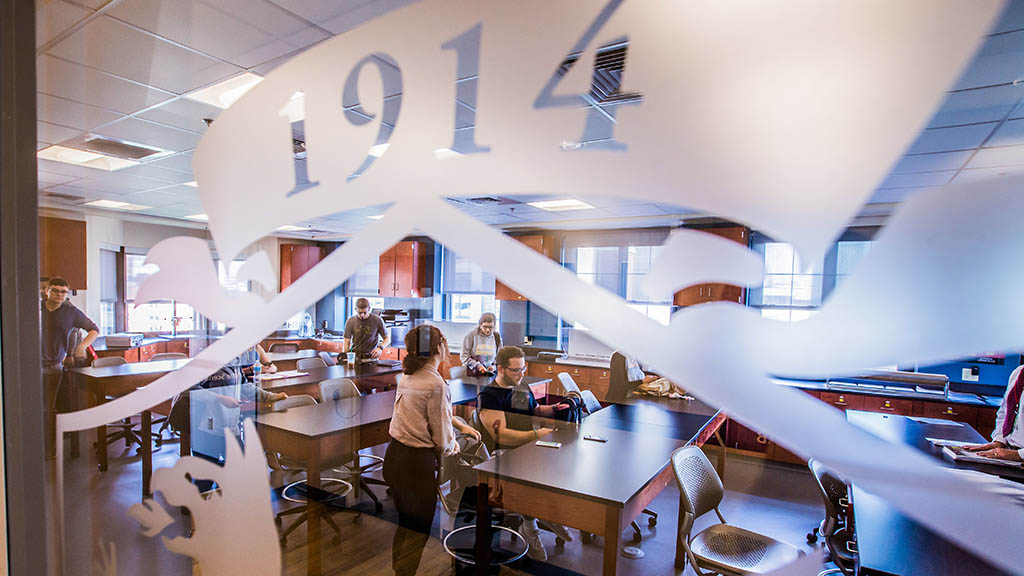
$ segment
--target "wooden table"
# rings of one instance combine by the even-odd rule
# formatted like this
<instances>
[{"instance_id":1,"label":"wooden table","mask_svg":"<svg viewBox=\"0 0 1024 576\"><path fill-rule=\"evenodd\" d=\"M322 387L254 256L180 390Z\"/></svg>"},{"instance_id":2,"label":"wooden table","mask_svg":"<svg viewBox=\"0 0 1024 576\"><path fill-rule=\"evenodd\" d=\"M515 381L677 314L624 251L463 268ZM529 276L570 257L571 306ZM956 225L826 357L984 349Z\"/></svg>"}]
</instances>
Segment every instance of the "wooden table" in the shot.
<instances>
[{"instance_id":1,"label":"wooden table","mask_svg":"<svg viewBox=\"0 0 1024 576\"><path fill-rule=\"evenodd\" d=\"M865 576L924 574L942 576L1000 575L1004 572L905 515L885 500L853 485L851 489L851 501L861 574ZM847 420L889 441L905 443L942 459L941 453L925 439L936 438L982 443L987 441L968 424L951 421L947 424L930 423L905 416L857 411L847 411ZM967 464L962 466L957 463L956 467L976 469L1018 479L1024 477L1021 469L990 465ZM953 466L953 462L941 460L946 465Z\"/></svg>"},{"instance_id":2,"label":"wooden table","mask_svg":"<svg viewBox=\"0 0 1024 576\"><path fill-rule=\"evenodd\" d=\"M268 352L266 354L269 360L280 370L292 370L296 369L297 360L308 358L318 358L318 353L316 350L308 349L292 352L278 352L274 353Z\"/></svg>"},{"instance_id":3,"label":"wooden table","mask_svg":"<svg viewBox=\"0 0 1024 576\"><path fill-rule=\"evenodd\" d=\"M262 387L266 390L274 392L286 392L289 396L301 394L305 394L313 396L319 400L319 383L327 379L346 378L353 380L362 393L366 394L375 391L394 389L396 385L396 375L402 373L401 364L389 365L379 365L375 363L356 364L354 367L341 364L329 367L303 370L304 375L295 377L267 379L263 380Z\"/></svg>"},{"instance_id":4,"label":"wooden table","mask_svg":"<svg viewBox=\"0 0 1024 576\"><path fill-rule=\"evenodd\" d=\"M616 574L621 533L675 476L669 459L675 450L689 443L700 443L714 433L710 428L721 425L720 413L701 404L692 412L681 412L657 406L640 408L607 407L585 419L581 425L556 423L557 430L543 439L563 444L559 449L539 447L533 441L476 466L480 483L479 494L486 495L490 485L500 486L504 509L578 528L604 537L603 575ZM485 496L478 504L477 542L487 541L489 512ZM645 424L641 421L632 421L633 416L653 417L654 411L661 412L672 425ZM477 549L477 566L488 566L489 547L480 545ZM587 433L607 438L607 442L596 442L583 439ZM676 565L684 558L684 549L676 543Z\"/></svg>"},{"instance_id":5,"label":"wooden table","mask_svg":"<svg viewBox=\"0 0 1024 576\"><path fill-rule=\"evenodd\" d=\"M307 465L307 483L312 494L321 489L320 480L322 462L336 461L345 455L390 441L388 431L395 401L395 391L379 393L295 408L280 412L258 414L256 420L257 429L264 449L305 461ZM309 509L307 539L307 574L317 576L321 573L320 532L320 518L323 506L314 499L308 498Z\"/></svg>"}]
</instances>

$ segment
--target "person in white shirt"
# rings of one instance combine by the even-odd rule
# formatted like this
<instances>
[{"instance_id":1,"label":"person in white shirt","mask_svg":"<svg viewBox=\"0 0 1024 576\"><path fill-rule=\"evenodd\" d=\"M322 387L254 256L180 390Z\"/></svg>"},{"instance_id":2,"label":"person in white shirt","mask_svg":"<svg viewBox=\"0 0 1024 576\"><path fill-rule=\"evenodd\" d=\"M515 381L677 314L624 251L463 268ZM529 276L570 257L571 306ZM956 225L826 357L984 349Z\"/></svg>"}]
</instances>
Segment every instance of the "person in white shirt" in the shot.
<instances>
[{"instance_id":1,"label":"person in white shirt","mask_svg":"<svg viewBox=\"0 0 1024 576\"><path fill-rule=\"evenodd\" d=\"M1006 460L1019 461L1024 460L1024 408L1021 401L1021 397L1024 392L1024 366L1020 366L1011 373L1004 398L998 411L991 443L965 447L968 451L976 452L982 456Z\"/></svg>"},{"instance_id":2,"label":"person in white shirt","mask_svg":"<svg viewBox=\"0 0 1024 576\"><path fill-rule=\"evenodd\" d=\"M394 411L389 430L392 440L386 450L383 469L383 476L391 491L399 516L399 522L392 544L393 571L398 576L415 574L432 525L438 497L436 473L439 456L457 454L459 446L455 441L455 429L479 438L478 432L460 420L453 420L450 390L438 371L442 361L449 358L448 345L440 330L433 326L423 325L410 330L405 337L407 355L403 359L403 375L397 386Z\"/></svg>"}]
</instances>

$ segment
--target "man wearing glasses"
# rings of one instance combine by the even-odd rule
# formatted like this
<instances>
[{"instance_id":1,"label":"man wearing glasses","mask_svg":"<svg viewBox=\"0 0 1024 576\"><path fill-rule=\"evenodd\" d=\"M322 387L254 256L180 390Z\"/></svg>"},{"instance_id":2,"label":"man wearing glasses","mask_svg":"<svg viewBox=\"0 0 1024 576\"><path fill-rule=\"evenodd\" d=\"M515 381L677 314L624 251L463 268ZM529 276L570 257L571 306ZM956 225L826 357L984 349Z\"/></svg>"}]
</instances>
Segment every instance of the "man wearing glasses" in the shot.
<instances>
[{"instance_id":1,"label":"man wearing glasses","mask_svg":"<svg viewBox=\"0 0 1024 576\"><path fill-rule=\"evenodd\" d=\"M42 303L41 311L42 344L41 349L46 417L46 441L49 458L55 454L55 418L59 388L64 364L70 360L80 364L84 363L87 349L99 335L98 326L67 299L70 289L68 282L64 278L54 277L47 282L45 299ZM87 330L87 335L69 352L70 342L73 331L78 329Z\"/></svg>"},{"instance_id":2,"label":"man wearing glasses","mask_svg":"<svg viewBox=\"0 0 1024 576\"><path fill-rule=\"evenodd\" d=\"M477 395L481 423L498 448L510 448L529 443L549 434L554 430L546 427L533 429L532 417L553 418L556 410L568 407L564 405L542 406L538 404L532 390L522 383L526 370L525 354L518 346L506 346L499 349L496 356L497 377ZM546 560L547 555L540 537L537 518L525 517L521 532L529 544L528 555L537 560ZM563 526L544 521L544 527L567 541L572 541L572 537Z\"/></svg>"}]
</instances>

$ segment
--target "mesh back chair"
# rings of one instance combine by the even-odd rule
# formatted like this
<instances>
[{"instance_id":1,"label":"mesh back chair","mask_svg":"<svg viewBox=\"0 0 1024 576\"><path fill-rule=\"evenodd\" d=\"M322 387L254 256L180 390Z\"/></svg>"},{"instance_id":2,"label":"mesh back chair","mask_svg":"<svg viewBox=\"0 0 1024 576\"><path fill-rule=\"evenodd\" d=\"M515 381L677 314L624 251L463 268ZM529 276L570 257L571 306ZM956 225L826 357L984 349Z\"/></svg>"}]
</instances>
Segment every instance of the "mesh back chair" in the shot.
<instances>
[{"instance_id":1,"label":"mesh back chair","mask_svg":"<svg viewBox=\"0 0 1024 576\"><path fill-rule=\"evenodd\" d=\"M820 526L808 536L809 541L814 532L820 533L830 557L836 568L823 571L819 575L842 573L848 576L856 573L857 556L852 530L848 522L849 516L848 486L843 480L827 469L818 460L810 459L808 465L815 479L822 497L826 514Z\"/></svg>"},{"instance_id":2,"label":"mesh back chair","mask_svg":"<svg viewBox=\"0 0 1024 576\"><path fill-rule=\"evenodd\" d=\"M454 366L450 368L450 379L458 379L464 377L466 373L466 366Z\"/></svg>"},{"instance_id":3,"label":"mesh back chair","mask_svg":"<svg viewBox=\"0 0 1024 576\"><path fill-rule=\"evenodd\" d=\"M179 360L183 360L189 358L184 353L176 352L169 353L161 353L155 354L147 360L153 362L158 361Z\"/></svg>"},{"instance_id":4,"label":"mesh back chair","mask_svg":"<svg viewBox=\"0 0 1024 576\"><path fill-rule=\"evenodd\" d=\"M385 482L367 475L381 470L383 463L383 457L371 454L364 454L355 452L349 461L335 470L346 475L351 480L358 477L356 496L362 491L373 501L375 510L378 514L383 511L383 506L376 494L370 490L370 485L377 485L386 486ZM321 401L326 402L337 402L349 398L359 397L361 393L356 385L352 380L344 378L335 378L322 381L319 385Z\"/></svg>"},{"instance_id":5,"label":"mesh back chair","mask_svg":"<svg viewBox=\"0 0 1024 576\"><path fill-rule=\"evenodd\" d=\"M326 368L327 364L319 357L315 357L311 358L302 358L297 360L296 365L296 370L305 370L322 368Z\"/></svg>"},{"instance_id":6,"label":"mesh back chair","mask_svg":"<svg viewBox=\"0 0 1024 576\"><path fill-rule=\"evenodd\" d=\"M580 394L585 408L588 414L593 414L602 408L602 405L591 390L582 390Z\"/></svg>"},{"instance_id":7,"label":"mesh back chair","mask_svg":"<svg viewBox=\"0 0 1024 576\"><path fill-rule=\"evenodd\" d=\"M115 356L111 356L107 357L103 357L97 358L92 362L92 367L102 367L122 365L127 363L126 358Z\"/></svg>"},{"instance_id":8,"label":"mesh back chair","mask_svg":"<svg viewBox=\"0 0 1024 576\"><path fill-rule=\"evenodd\" d=\"M724 487L715 469L699 447L691 445L679 449L673 453L671 460L680 491L682 511L678 528L678 539L695 571L700 576L708 575L701 569L728 576L769 573L798 559L803 553L792 545L727 523L718 508L724 494ZM722 523L710 526L695 536L691 534L695 520L713 510ZM677 565L677 569L685 568Z\"/></svg>"},{"instance_id":9,"label":"mesh back chair","mask_svg":"<svg viewBox=\"0 0 1024 576\"><path fill-rule=\"evenodd\" d=\"M557 377L563 389L565 394L572 392L580 393L580 388L575 382L571 375L566 372L562 372L557 375Z\"/></svg>"},{"instance_id":10,"label":"mesh back chair","mask_svg":"<svg viewBox=\"0 0 1024 576\"><path fill-rule=\"evenodd\" d=\"M268 352L281 353L299 352L299 345L296 343L283 343L279 342L271 344Z\"/></svg>"},{"instance_id":11,"label":"mesh back chair","mask_svg":"<svg viewBox=\"0 0 1024 576\"><path fill-rule=\"evenodd\" d=\"M281 529L284 516L299 514L298 518L281 533L280 540L284 545L289 534L308 520L308 506L306 498L299 493L304 491L305 479L286 485L281 491L281 497L287 501L300 503L303 505L278 512L275 516L275 522ZM344 480L327 477L320 477L321 486L331 485L335 486L334 491L326 491L317 498L322 504L332 504L348 495L353 489L352 484ZM274 471L295 472L305 469L306 463L301 460L289 458L276 453L268 453L268 464ZM297 395L275 402L271 409L276 412L298 407L317 404L313 396ZM341 536L340 529L333 519L330 512L338 508L330 505L325 507L328 513L322 515L323 520L328 524L335 534L333 543L340 543ZM324 462L321 469L328 469L338 462ZM354 522L360 519L359 513L350 509L344 509L345 512L355 513Z\"/></svg>"},{"instance_id":12,"label":"mesh back chair","mask_svg":"<svg viewBox=\"0 0 1024 576\"><path fill-rule=\"evenodd\" d=\"M328 367L332 366L337 365L336 357L329 352L325 351L318 352L318 356L324 363Z\"/></svg>"}]
</instances>

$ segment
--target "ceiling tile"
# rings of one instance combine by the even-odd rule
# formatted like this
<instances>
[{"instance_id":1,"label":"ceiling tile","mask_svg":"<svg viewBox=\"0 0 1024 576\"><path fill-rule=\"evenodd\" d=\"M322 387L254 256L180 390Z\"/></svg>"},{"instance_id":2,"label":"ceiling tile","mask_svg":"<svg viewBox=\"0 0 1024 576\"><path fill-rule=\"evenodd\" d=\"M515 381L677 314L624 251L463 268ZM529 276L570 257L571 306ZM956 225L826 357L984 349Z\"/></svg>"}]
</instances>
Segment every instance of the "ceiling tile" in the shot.
<instances>
[{"instance_id":1,"label":"ceiling tile","mask_svg":"<svg viewBox=\"0 0 1024 576\"><path fill-rule=\"evenodd\" d=\"M662 203L655 204L660 207L664 211L668 214L686 214L694 211L681 206Z\"/></svg>"},{"instance_id":2,"label":"ceiling tile","mask_svg":"<svg viewBox=\"0 0 1024 576\"><path fill-rule=\"evenodd\" d=\"M957 84L954 90L1011 83L1021 77L1020 63L1024 60L1024 31L988 36L982 47Z\"/></svg>"},{"instance_id":3,"label":"ceiling tile","mask_svg":"<svg viewBox=\"0 0 1024 576\"><path fill-rule=\"evenodd\" d=\"M612 216L623 217L648 216L661 215L667 214L660 207L654 204L633 204L629 205L624 205L605 207L604 211L610 213Z\"/></svg>"},{"instance_id":4,"label":"ceiling tile","mask_svg":"<svg viewBox=\"0 0 1024 576\"><path fill-rule=\"evenodd\" d=\"M82 133L82 130L48 123L41 121L37 123L37 140L52 144L56 144L68 139L72 138Z\"/></svg>"},{"instance_id":5,"label":"ceiling tile","mask_svg":"<svg viewBox=\"0 0 1024 576\"><path fill-rule=\"evenodd\" d=\"M1002 120L1010 110L1014 108L1024 95L1024 86L1004 85L949 93L944 103L929 124L929 128Z\"/></svg>"},{"instance_id":6,"label":"ceiling tile","mask_svg":"<svg viewBox=\"0 0 1024 576\"><path fill-rule=\"evenodd\" d=\"M966 149L965 151L924 154L904 156L892 171L893 174L951 170L959 169L970 156L972 152Z\"/></svg>"},{"instance_id":7,"label":"ceiling tile","mask_svg":"<svg viewBox=\"0 0 1024 576\"><path fill-rule=\"evenodd\" d=\"M172 94L135 83L92 69L47 55L42 55L37 60L37 89L41 92L55 96L116 111L125 114L130 114L172 97Z\"/></svg>"},{"instance_id":8,"label":"ceiling tile","mask_svg":"<svg viewBox=\"0 0 1024 576\"><path fill-rule=\"evenodd\" d=\"M897 174L889 176L882 184L879 189L901 188L906 188L930 186L940 186L949 182L955 171L942 171L938 172L928 172L909 174Z\"/></svg>"},{"instance_id":9,"label":"ceiling tile","mask_svg":"<svg viewBox=\"0 0 1024 576\"><path fill-rule=\"evenodd\" d=\"M62 184L66 184L74 181L78 179L77 177L58 173L47 172L40 170L38 173L38 186L40 189Z\"/></svg>"},{"instance_id":10,"label":"ceiling tile","mask_svg":"<svg viewBox=\"0 0 1024 576\"><path fill-rule=\"evenodd\" d=\"M147 163L120 170L120 173L149 178L170 184L183 184L194 179L191 173L175 170L151 163Z\"/></svg>"},{"instance_id":11,"label":"ceiling tile","mask_svg":"<svg viewBox=\"0 0 1024 576\"><path fill-rule=\"evenodd\" d=\"M104 187L100 187L89 185L84 185L81 180L67 185L60 185L47 189L47 191L66 195L79 196L91 199L97 199L106 198L120 200L125 199L125 194L114 192Z\"/></svg>"},{"instance_id":12,"label":"ceiling tile","mask_svg":"<svg viewBox=\"0 0 1024 576\"><path fill-rule=\"evenodd\" d=\"M215 119L222 109L207 104L182 97L168 102L138 115L139 118L153 121L201 134L205 132L206 125L203 121L204 118Z\"/></svg>"},{"instance_id":13,"label":"ceiling tile","mask_svg":"<svg viewBox=\"0 0 1024 576\"><path fill-rule=\"evenodd\" d=\"M992 33L1002 33L1024 29L1024 1L1018 0L1011 0L1007 2L1002 15L993 28Z\"/></svg>"},{"instance_id":14,"label":"ceiling tile","mask_svg":"<svg viewBox=\"0 0 1024 576\"><path fill-rule=\"evenodd\" d=\"M417 2L419 0L376 0L362 3L347 11L325 21L316 21L333 34L339 34L352 29L372 19L404 6Z\"/></svg>"},{"instance_id":15,"label":"ceiling tile","mask_svg":"<svg viewBox=\"0 0 1024 576\"><path fill-rule=\"evenodd\" d=\"M37 116L39 120L87 131L99 126L121 118L121 114L100 108L40 93L37 93Z\"/></svg>"},{"instance_id":16,"label":"ceiling tile","mask_svg":"<svg viewBox=\"0 0 1024 576\"><path fill-rule=\"evenodd\" d=\"M192 156L191 152L185 152L145 163L151 165L153 165L185 172L192 173Z\"/></svg>"},{"instance_id":17,"label":"ceiling tile","mask_svg":"<svg viewBox=\"0 0 1024 576\"><path fill-rule=\"evenodd\" d=\"M87 178L102 175L105 171L98 169L80 166L44 159L37 159L38 170L58 174L73 176L77 178Z\"/></svg>"},{"instance_id":18,"label":"ceiling tile","mask_svg":"<svg viewBox=\"0 0 1024 576\"><path fill-rule=\"evenodd\" d=\"M503 214L492 214L490 215L484 215L477 217L480 221L490 225L501 224L520 223L524 222L524 219L514 216Z\"/></svg>"},{"instance_id":19,"label":"ceiling tile","mask_svg":"<svg viewBox=\"0 0 1024 576\"><path fill-rule=\"evenodd\" d=\"M158 190L138 192L130 194L127 201L137 204L149 206L193 205L199 202L198 195L195 188L178 186Z\"/></svg>"},{"instance_id":20,"label":"ceiling tile","mask_svg":"<svg viewBox=\"0 0 1024 576\"><path fill-rule=\"evenodd\" d=\"M986 144L986 146L1003 146L1024 144L1024 119L1006 121Z\"/></svg>"},{"instance_id":21,"label":"ceiling tile","mask_svg":"<svg viewBox=\"0 0 1024 576\"><path fill-rule=\"evenodd\" d=\"M1005 166L1024 165L1024 146L1006 146L1008 147L990 148L984 148L978 151L968 164L968 168L999 167Z\"/></svg>"},{"instance_id":22,"label":"ceiling tile","mask_svg":"<svg viewBox=\"0 0 1024 576\"><path fill-rule=\"evenodd\" d=\"M996 123L989 123L957 127L930 129L924 130L906 154L914 154L971 149L979 146L995 127Z\"/></svg>"},{"instance_id":23,"label":"ceiling tile","mask_svg":"<svg viewBox=\"0 0 1024 576\"><path fill-rule=\"evenodd\" d=\"M334 0L270 0L275 4L311 22L320 23L339 16L353 9L352 3L358 5L372 3L376 0L356 0L352 2L338 2Z\"/></svg>"},{"instance_id":24,"label":"ceiling tile","mask_svg":"<svg viewBox=\"0 0 1024 576\"><path fill-rule=\"evenodd\" d=\"M74 187L82 189L120 194L128 194L167 186L166 182L123 173L116 171L74 182Z\"/></svg>"},{"instance_id":25,"label":"ceiling tile","mask_svg":"<svg viewBox=\"0 0 1024 576\"><path fill-rule=\"evenodd\" d=\"M926 193L930 190L936 189L939 187L924 187L920 188L903 188L883 190L877 190L868 203L896 203L904 201L912 195Z\"/></svg>"},{"instance_id":26,"label":"ceiling tile","mask_svg":"<svg viewBox=\"0 0 1024 576\"><path fill-rule=\"evenodd\" d=\"M993 167L964 170L956 177L955 182L959 184L973 182L1011 175L1024 173L1024 165L1015 166Z\"/></svg>"},{"instance_id":27,"label":"ceiling tile","mask_svg":"<svg viewBox=\"0 0 1024 576\"><path fill-rule=\"evenodd\" d=\"M201 137L197 134L161 125L135 118L128 117L94 131L99 134L166 150L179 151L191 150L195 147Z\"/></svg>"},{"instance_id":28,"label":"ceiling tile","mask_svg":"<svg viewBox=\"0 0 1024 576\"><path fill-rule=\"evenodd\" d=\"M39 48L90 15L91 11L60 0L54 0L37 7L36 18L36 47Z\"/></svg>"},{"instance_id":29,"label":"ceiling tile","mask_svg":"<svg viewBox=\"0 0 1024 576\"><path fill-rule=\"evenodd\" d=\"M210 84L240 72L238 68L196 53L133 28L109 17L104 16L95 20L51 49L50 54L161 89L180 94L202 86Z\"/></svg>"},{"instance_id":30,"label":"ceiling tile","mask_svg":"<svg viewBox=\"0 0 1024 576\"><path fill-rule=\"evenodd\" d=\"M231 0L214 4L195 0L151 0L147 2L124 2L109 12L114 17L214 57L245 67L253 66L310 44L293 45L288 42L289 38L309 39L309 35L299 36L309 25L271 3Z\"/></svg>"}]
</instances>

